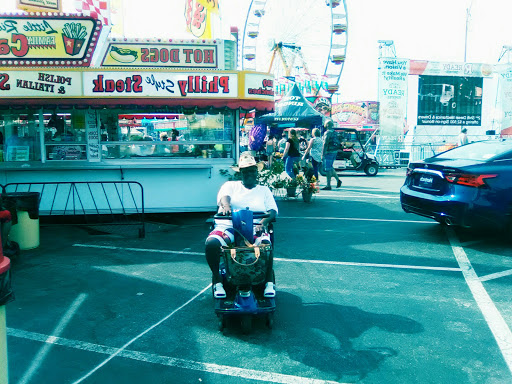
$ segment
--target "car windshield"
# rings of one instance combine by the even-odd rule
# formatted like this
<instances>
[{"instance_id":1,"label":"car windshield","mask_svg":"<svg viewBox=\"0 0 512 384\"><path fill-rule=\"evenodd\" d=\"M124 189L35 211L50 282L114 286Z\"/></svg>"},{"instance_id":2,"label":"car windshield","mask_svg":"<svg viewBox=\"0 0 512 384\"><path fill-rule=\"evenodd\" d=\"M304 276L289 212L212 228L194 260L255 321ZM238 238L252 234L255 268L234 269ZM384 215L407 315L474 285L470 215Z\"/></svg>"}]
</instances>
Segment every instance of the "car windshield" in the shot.
<instances>
[{"instance_id":1,"label":"car windshield","mask_svg":"<svg viewBox=\"0 0 512 384\"><path fill-rule=\"evenodd\" d=\"M512 140L507 141L485 141L472 143L464 146L458 147L440 154L436 156L436 158L447 159L458 159L479 160L483 161L488 160L496 156L512 150Z\"/></svg>"}]
</instances>

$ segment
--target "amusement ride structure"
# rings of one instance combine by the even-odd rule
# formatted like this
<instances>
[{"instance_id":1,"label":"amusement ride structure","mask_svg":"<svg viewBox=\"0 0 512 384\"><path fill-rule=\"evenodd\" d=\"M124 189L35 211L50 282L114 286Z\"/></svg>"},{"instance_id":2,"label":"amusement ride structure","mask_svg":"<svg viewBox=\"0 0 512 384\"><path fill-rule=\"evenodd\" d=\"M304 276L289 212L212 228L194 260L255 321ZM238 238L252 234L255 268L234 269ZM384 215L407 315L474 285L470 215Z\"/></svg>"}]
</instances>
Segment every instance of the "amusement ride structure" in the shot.
<instances>
[{"instance_id":1,"label":"amusement ride structure","mask_svg":"<svg viewBox=\"0 0 512 384\"><path fill-rule=\"evenodd\" d=\"M278 95L287 91L286 83L299 83L305 95L317 96L327 93L333 94L338 91L340 79L346 56L348 37L348 21L346 0L252 0L246 17L242 40L241 57L242 69L269 72L274 74L276 91Z\"/></svg>"}]
</instances>

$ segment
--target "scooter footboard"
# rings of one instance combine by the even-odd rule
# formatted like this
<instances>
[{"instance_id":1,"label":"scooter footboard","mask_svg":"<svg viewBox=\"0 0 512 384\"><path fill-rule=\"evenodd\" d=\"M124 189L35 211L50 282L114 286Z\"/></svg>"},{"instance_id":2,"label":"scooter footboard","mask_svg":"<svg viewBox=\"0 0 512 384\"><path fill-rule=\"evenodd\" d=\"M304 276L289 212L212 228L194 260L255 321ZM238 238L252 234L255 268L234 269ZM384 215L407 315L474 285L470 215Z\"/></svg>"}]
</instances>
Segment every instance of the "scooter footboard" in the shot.
<instances>
[{"instance_id":1,"label":"scooter footboard","mask_svg":"<svg viewBox=\"0 0 512 384\"><path fill-rule=\"evenodd\" d=\"M271 256L271 244L261 244L260 246L248 247L222 247L222 252L226 268L228 283L238 286L249 285L255 285L264 284L266 277L266 272L268 261Z\"/></svg>"}]
</instances>

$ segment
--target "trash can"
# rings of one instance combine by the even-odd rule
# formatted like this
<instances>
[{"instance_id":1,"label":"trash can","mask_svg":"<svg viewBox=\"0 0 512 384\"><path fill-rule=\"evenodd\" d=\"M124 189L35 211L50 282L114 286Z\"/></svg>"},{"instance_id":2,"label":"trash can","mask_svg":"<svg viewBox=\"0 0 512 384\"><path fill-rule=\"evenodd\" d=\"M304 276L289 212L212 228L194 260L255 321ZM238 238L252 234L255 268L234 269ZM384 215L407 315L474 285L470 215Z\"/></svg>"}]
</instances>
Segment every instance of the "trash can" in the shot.
<instances>
[{"instance_id":1,"label":"trash can","mask_svg":"<svg viewBox=\"0 0 512 384\"><path fill-rule=\"evenodd\" d=\"M26 250L38 247L40 243L39 230L39 192L16 192L12 193L4 193L2 196L4 207L10 211L12 216L12 226L9 235L9 239L18 243L21 250Z\"/></svg>"}]
</instances>

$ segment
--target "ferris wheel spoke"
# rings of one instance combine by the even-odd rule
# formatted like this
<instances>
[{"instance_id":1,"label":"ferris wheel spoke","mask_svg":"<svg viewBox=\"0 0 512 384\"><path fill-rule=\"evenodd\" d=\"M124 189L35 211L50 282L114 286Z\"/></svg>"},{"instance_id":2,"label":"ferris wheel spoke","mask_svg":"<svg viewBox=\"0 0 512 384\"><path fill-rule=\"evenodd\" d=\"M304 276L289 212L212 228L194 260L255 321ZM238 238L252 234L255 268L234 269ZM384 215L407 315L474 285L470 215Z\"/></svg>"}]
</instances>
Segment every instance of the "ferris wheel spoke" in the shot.
<instances>
[{"instance_id":1,"label":"ferris wheel spoke","mask_svg":"<svg viewBox=\"0 0 512 384\"><path fill-rule=\"evenodd\" d=\"M324 79L327 84L327 90L336 92L346 57L348 38L348 22L346 0L253 0L248 11L244 31L242 46L242 69L271 71L277 79L282 76L309 77L316 79Z\"/></svg>"}]
</instances>

